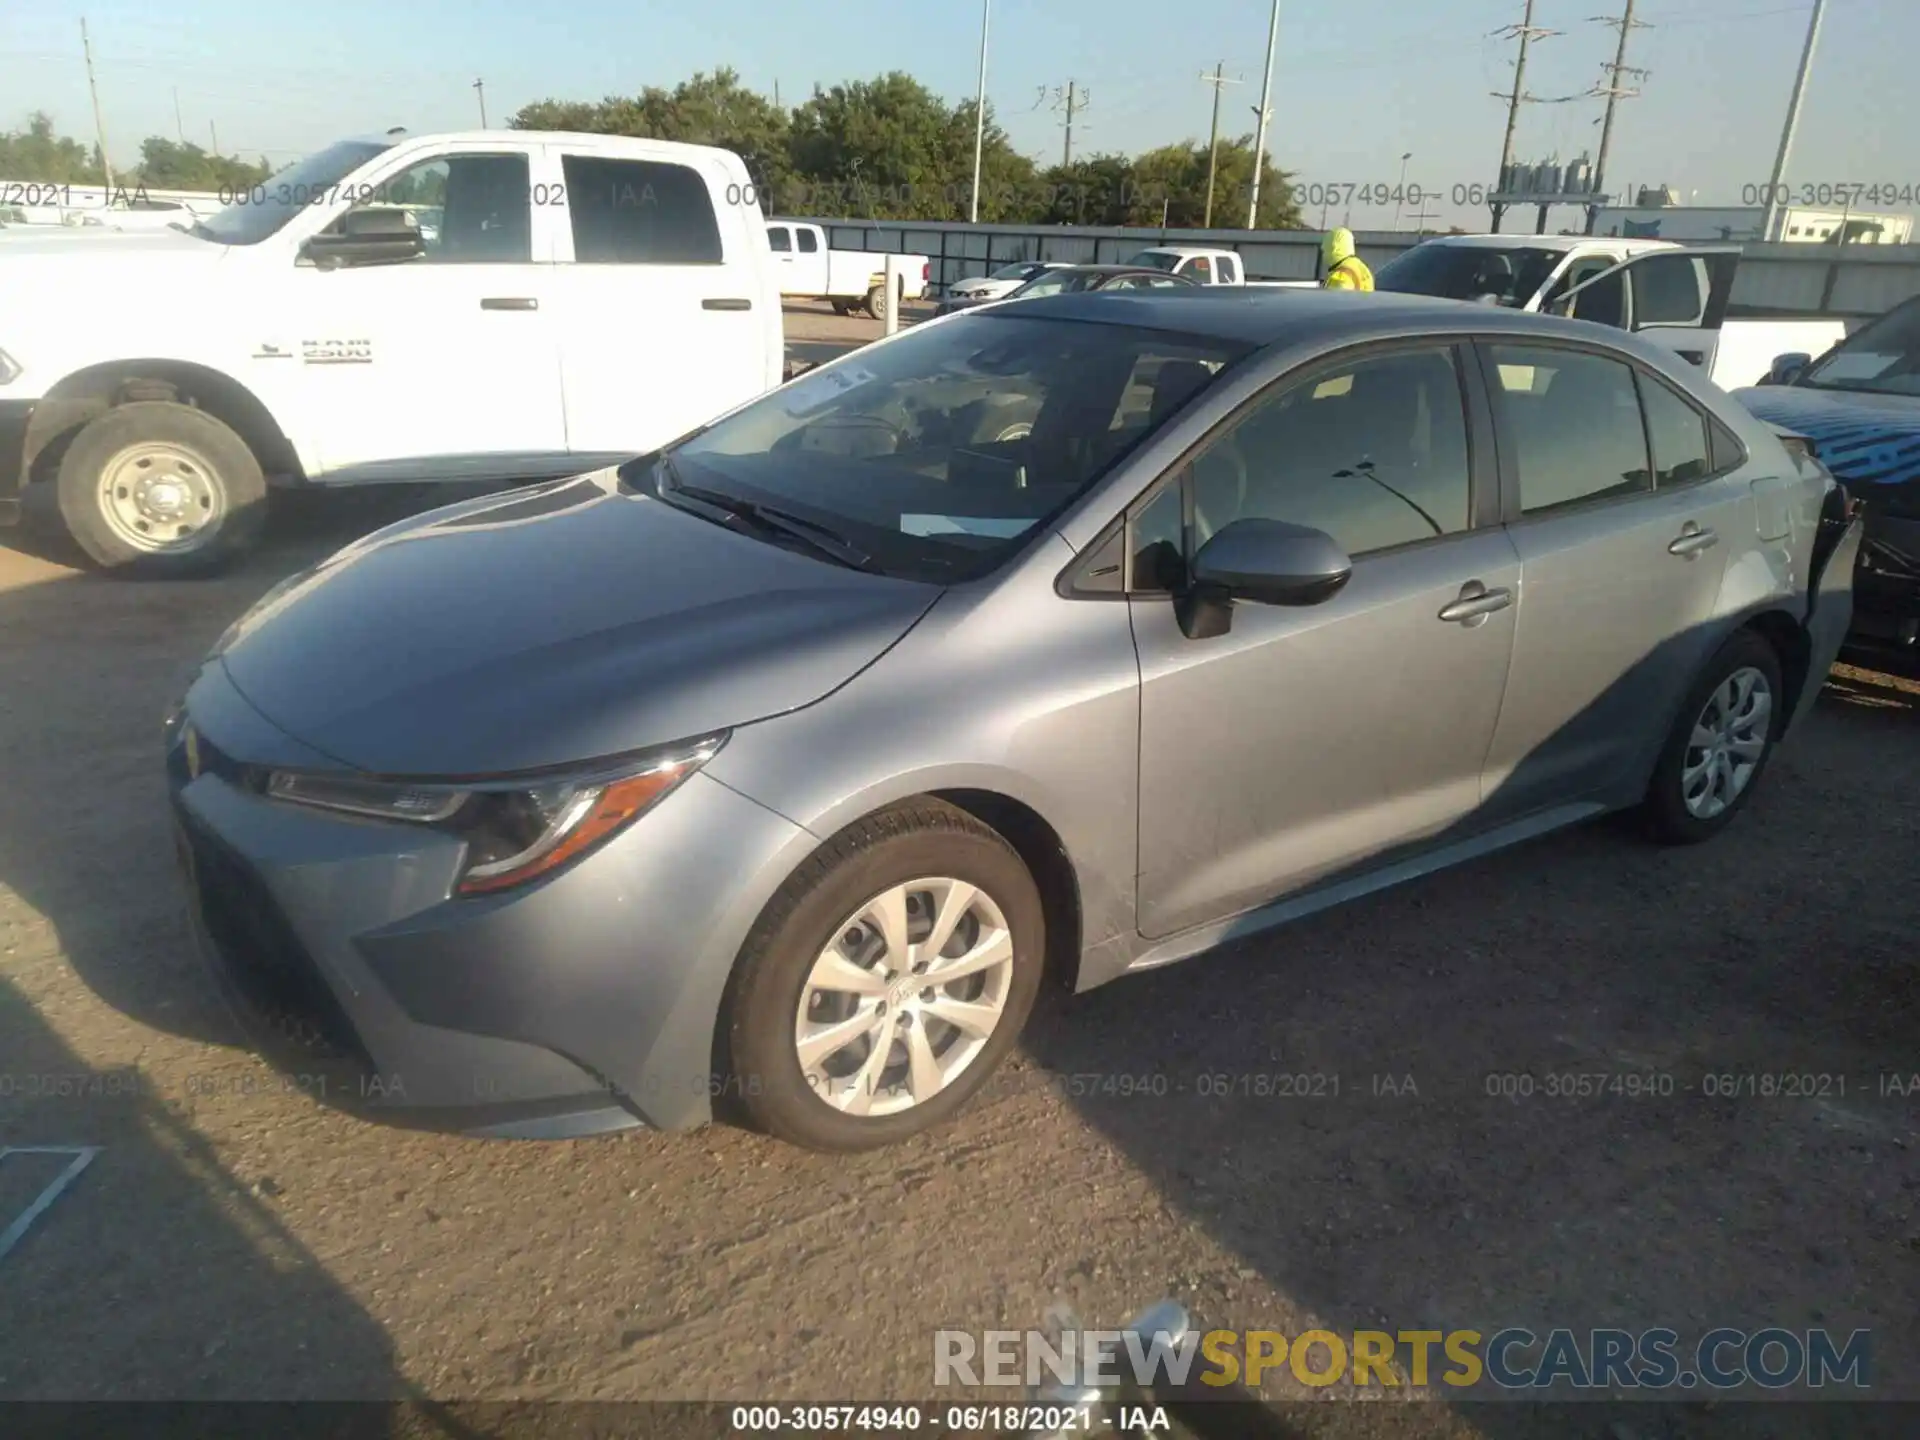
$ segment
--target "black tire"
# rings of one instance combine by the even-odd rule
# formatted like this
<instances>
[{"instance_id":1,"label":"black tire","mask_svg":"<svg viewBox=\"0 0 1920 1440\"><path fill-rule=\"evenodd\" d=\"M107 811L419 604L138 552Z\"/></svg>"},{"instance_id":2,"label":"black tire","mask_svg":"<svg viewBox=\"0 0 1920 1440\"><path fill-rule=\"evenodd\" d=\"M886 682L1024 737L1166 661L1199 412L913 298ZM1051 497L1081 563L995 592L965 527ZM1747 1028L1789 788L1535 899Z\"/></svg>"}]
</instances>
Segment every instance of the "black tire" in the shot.
<instances>
[{"instance_id":1,"label":"black tire","mask_svg":"<svg viewBox=\"0 0 1920 1440\"><path fill-rule=\"evenodd\" d=\"M75 436L59 464L56 485L62 518L78 546L99 566L114 573L147 578L185 578L215 574L250 550L265 522L267 487L260 463L240 436L223 422L191 406L164 401L138 401L115 407L91 421ZM207 525L191 549L145 552L118 533L104 512L101 488L107 467L129 447L144 444L173 444L192 455L197 470L219 495L218 519Z\"/></svg>"},{"instance_id":2,"label":"black tire","mask_svg":"<svg viewBox=\"0 0 1920 1440\"><path fill-rule=\"evenodd\" d=\"M1661 752L1641 808L1641 819L1654 840L1666 844L1696 844L1719 834L1750 800L1760 782L1787 717L1780 659L1773 646L1757 632L1743 629L1731 636L1702 669L1680 709ZM1686 803L1683 781L1696 723L1702 718L1710 699L1740 671L1755 670L1763 677L1771 703L1763 747L1744 785L1718 813L1708 817L1695 814Z\"/></svg>"},{"instance_id":3,"label":"black tire","mask_svg":"<svg viewBox=\"0 0 1920 1440\"><path fill-rule=\"evenodd\" d=\"M824 843L772 899L740 953L722 1017L729 1084L749 1122L776 1138L808 1149L845 1153L890 1145L943 1122L958 1112L989 1078L1018 1040L1041 984L1046 940L1042 900L1030 872L1010 844L996 832L957 807L930 798L904 803L860 820ZM848 1115L815 1092L802 1069L793 1038L802 995L816 959L851 913L890 887L925 876L945 876L977 886L997 904L1013 941L1011 975L998 1024L974 1059L934 1097L890 1116Z\"/></svg>"},{"instance_id":4,"label":"black tire","mask_svg":"<svg viewBox=\"0 0 1920 1440\"><path fill-rule=\"evenodd\" d=\"M866 314L873 319L884 321L887 315L888 297L886 286L882 283L871 287L865 299L863 307Z\"/></svg>"}]
</instances>

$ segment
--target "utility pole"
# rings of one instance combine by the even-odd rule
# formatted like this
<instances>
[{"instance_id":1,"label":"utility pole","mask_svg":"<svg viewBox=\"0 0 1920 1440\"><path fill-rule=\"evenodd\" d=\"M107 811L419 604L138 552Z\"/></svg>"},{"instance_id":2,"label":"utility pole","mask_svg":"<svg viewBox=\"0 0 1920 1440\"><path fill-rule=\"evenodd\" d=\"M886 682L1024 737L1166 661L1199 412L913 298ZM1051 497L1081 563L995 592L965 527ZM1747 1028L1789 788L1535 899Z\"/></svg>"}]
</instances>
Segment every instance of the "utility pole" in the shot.
<instances>
[{"instance_id":1,"label":"utility pole","mask_svg":"<svg viewBox=\"0 0 1920 1440\"><path fill-rule=\"evenodd\" d=\"M1064 117L1065 139L1063 153L1063 165L1070 165L1073 129L1076 114L1084 111L1090 103L1087 93L1077 86L1077 82L1070 80L1063 95L1056 88L1056 101L1064 100Z\"/></svg>"},{"instance_id":2,"label":"utility pole","mask_svg":"<svg viewBox=\"0 0 1920 1440\"><path fill-rule=\"evenodd\" d=\"M1823 13L1825 0L1815 0L1780 142L1767 190L1763 215L1762 240L1772 240L1778 200L1790 154Z\"/></svg>"},{"instance_id":3,"label":"utility pole","mask_svg":"<svg viewBox=\"0 0 1920 1440\"><path fill-rule=\"evenodd\" d=\"M1199 77L1203 83L1212 85L1214 92L1209 148L1209 162L1203 228L1211 229L1217 161L1221 96L1225 85L1243 83L1237 79L1227 79L1223 77L1224 62L1219 62L1213 75L1203 74Z\"/></svg>"},{"instance_id":4,"label":"utility pole","mask_svg":"<svg viewBox=\"0 0 1920 1440\"><path fill-rule=\"evenodd\" d=\"M1619 30L1616 54L1612 64L1605 67L1608 76L1606 85L1598 92L1607 96L1601 135L1591 183L1595 200L1587 208L1585 234L1594 234L1600 208L1600 199L1604 194L1604 176L1613 128L1616 104L1620 98L1635 98L1640 91L1621 87L1621 76L1628 73L1644 80L1650 72L1627 67L1624 62L1629 32L1635 28L1647 28L1633 18L1635 0L1625 0L1624 14L1617 20L1595 16L1596 22L1615 25Z\"/></svg>"},{"instance_id":5,"label":"utility pole","mask_svg":"<svg viewBox=\"0 0 1920 1440\"><path fill-rule=\"evenodd\" d=\"M83 44L83 49L96 125L97 138L102 164L107 194L110 202L115 183L106 141L86 22L83 16L80 22Z\"/></svg>"},{"instance_id":6,"label":"utility pole","mask_svg":"<svg viewBox=\"0 0 1920 1440\"><path fill-rule=\"evenodd\" d=\"M217 138L217 126L211 119L209 122L210 133L210 137L212 145L211 153L217 157L220 153Z\"/></svg>"},{"instance_id":7,"label":"utility pole","mask_svg":"<svg viewBox=\"0 0 1920 1440\"><path fill-rule=\"evenodd\" d=\"M1265 72L1261 102L1259 107L1247 228L1254 229L1258 227L1257 217L1262 174L1265 164L1268 127L1272 112L1271 97L1280 5L1280 0L1273 0L1270 23Z\"/></svg>"},{"instance_id":8,"label":"utility pole","mask_svg":"<svg viewBox=\"0 0 1920 1440\"><path fill-rule=\"evenodd\" d=\"M179 104L177 86L172 91L173 103L176 115L176 128L180 144L185 145L184 131Z\"/></svg>"},{"instance_id":9,"label":"utility pole","mask_svg":"<svg viewBox=\"0 0 1920 1440\"><path fill-rule=\"evenodd\" d=\"M481 127L484 131L488 126L484 97L484 81L477 78L473 83L472 87L476 92L478 98Z\"/></svg>"},{"instance_id":10,"label":"utility pole","mask_svg":"<svg viewBox=\"0 0 1920 1440\"><path fill-rule=\"evenodd\" d=\"M1494 33L1503 38L1518 38L1519 44L1513 88L1509 96L1501 96L1495 91L1495 98L1508 98L1509 107L1495 191L1500 193L1513 158L1513 150L1519 107L1524 101L1533 99L1524 92L1524 72L1530 41L1536 37L1547 37L1561 33L1533 26L1534 0L1526 0L1521 25L1507 27ZM1491 228L1496 234L1500 231L1505 205L1496 203L1491 206Z\"/></svg>"},{"instance_id":11,"label":"utility pole","mask_svg":"<svg viewBox=\"0 0 1920 1440\"><path fill-rule=\"evenodd\" d=\"M985 90L987 63L991 0L983 0L982 29L976 99L976 137L969 217L969 223L978 223L979 196L983 155Z\"/></svg>"}]
</instances>

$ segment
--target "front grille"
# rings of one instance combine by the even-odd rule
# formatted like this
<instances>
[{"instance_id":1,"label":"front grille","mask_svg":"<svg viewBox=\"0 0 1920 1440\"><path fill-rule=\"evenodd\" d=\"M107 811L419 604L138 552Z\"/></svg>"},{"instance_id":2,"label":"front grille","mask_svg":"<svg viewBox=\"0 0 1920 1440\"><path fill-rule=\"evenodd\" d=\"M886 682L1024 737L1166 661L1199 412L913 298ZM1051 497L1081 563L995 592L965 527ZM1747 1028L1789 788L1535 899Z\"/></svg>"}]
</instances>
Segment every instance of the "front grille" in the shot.
<instances>
[{"instance_id":1,"label":"front grille","mask_svg":"<svg viewBox=\"0 0 1920 1440\"><path fill-rule=\"evenodd\" d=\"M291 1048L307 1059L349 1063L364 1070L372 1068L349 1019L272 896L246 863L189 819L181 823L192 852L194 878L202 917L219 963L248 1008Z\"/></svg>"}]
</instances>

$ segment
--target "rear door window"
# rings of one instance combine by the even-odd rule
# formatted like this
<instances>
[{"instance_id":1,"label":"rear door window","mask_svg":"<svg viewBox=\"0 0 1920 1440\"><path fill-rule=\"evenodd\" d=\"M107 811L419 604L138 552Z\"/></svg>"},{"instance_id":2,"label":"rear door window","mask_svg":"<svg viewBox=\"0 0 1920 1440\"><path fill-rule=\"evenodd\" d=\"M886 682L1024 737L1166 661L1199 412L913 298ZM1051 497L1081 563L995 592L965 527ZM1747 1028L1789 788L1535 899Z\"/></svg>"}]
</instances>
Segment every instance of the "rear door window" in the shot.
<instances>
[{"instance_id":1,"label":"rear door window","mask_svg":"<svg viewBox=\"0 0 1920 1440\"><path fill-rule=\"evenodd\" d=\"M1531 516L1590 502L1648 492L1654 488L1645 428L1633 370L1621 361L1569 348L1491 344L1486 347L1496 378L1496 400L1515 451L1523 514Z\"/></svg>"},{"instance_id":2,"label":"rear door window","mask_svg":"<svg viewBox=\"0 0 1920 1440\"><path fill-rule=\"evenodd\" d=\"M811 229L801 229L796 232L798 248L801 253L818 253L820 247L817 235Z\"/></svg>"},{"instance_id":3,"label":"rear door window","mask_svg":"<svg viewBox=\"0 0 1920 1440\"><path fill-rule=\"evenodd\" d=\"M690 166L667 162L620 159L568 154L562 158L576 262L658 265L720 265L724 260L720 231L707 180Z\"/></svg>"}]
</instances>

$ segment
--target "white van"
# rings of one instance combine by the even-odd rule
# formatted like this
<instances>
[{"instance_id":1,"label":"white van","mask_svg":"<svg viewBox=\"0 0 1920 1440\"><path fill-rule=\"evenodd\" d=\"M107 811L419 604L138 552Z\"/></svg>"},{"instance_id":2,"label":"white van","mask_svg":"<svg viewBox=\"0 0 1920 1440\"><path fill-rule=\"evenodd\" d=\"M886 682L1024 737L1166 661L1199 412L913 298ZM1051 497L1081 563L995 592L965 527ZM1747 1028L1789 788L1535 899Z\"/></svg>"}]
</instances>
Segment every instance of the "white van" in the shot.
<instances>
[{"instance_id":1,"label":"white van","mask_svg":"<svg viewBox=\"0 0 1920 1440\"><path fill-rule=\"evenodd\" d=\"M652 450L781 383L784 355L779 288L759 210L736 199L752 184L740 157L721 149L615 136L514 131L411 135L398 131L337 143L244 192L189 227L138 234L19 226L0 236L0 524L17 519L27 483L55 484L67 527L95 562L162 574L206 573L246 549L259 532L268 482L327 486L396 481L535 480L584 471Z\"/></svg>"}]
</instances>

